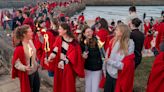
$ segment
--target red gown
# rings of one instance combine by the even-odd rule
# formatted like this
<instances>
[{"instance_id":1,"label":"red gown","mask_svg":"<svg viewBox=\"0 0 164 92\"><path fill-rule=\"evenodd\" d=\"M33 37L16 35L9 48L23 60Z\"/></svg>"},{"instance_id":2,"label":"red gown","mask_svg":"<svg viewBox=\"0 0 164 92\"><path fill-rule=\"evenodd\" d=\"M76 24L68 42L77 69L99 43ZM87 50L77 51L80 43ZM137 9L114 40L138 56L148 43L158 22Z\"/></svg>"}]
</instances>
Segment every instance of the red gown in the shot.
<instances>
[{"instance_id":1,"label":"red gown","mask_svg":"<svg viewBox=\"0 0 164 92\"><path fill-rule=\"evenodd\" d=\"M81 15L78 17L78 21L81 21L83 24L85 19L83 15Z\"/></svg>"},{"instance_id":2,"label":"red gown","mask_svg":"<svg viewBox=\"0 0 164 92\"><path fill-rule=\"evenodd\" d=\"M144 45L145 49L150 49L151 47L151 42L153 39L153 35L152 34L148 34L148 32L150 29L150 24L148 25L144 24L144 30L145 28L144 32L145 36L146 36L144 41Z\"/></svg>"},{"instance_id":3,"label":"red gown","mask_svg":"<svg viewBox=\"0 0 164 92\"><path fill-rule=\"evenodd\" d=\"M34 7L31 9L30 8L30 13L33 14L35 14L36 10L37 12L38 6L36 6Z\"/></svg>"},{"instance_id":4,"label":"red gown","mask_svg":"<svg viewBox=\"0 0 164 92\"><path fill-rule=\"evenodd\" d=\"M47 55L48 57L50 54L51 51L52 53L53 48L53 44L54 44L58 35L58 33L51 29L48 29L46 33L48 35L48 39L50 51L48 52ZM45 45L45 41L44 39L44 44L42 46L43 50L41 62L41 65L45 68L49 70L53 71L52 67L48 67L43 63L44 61L45 56L46 58L46 53L44 49ZM52 64L53 64L53 63L52 62Z\"/></svg>"},{"instance_id":5,"label":"red gown","mask_svg":"<svg viewBox=\"0 0 164 92\"><path fill-rule=\"evenodd\" d=\"M147 24L144 24L144 34L147 35L148 30L149 32L150 26L150 22L147 26Z\"/></svg>"},{"instance_id":6,"label":"red gown","mask_svg":"<svg viewBox=\"0 0 164 92\"><path fill-rule=\"evenodd\" d=\"M53 47L57 47L59 48L56 56L53 61L55 65L54 66L54 71L55 75L54 80L54 92L76 92L75 83L75 79L77 74L80 77L84 77L84 60L81 55L82 52L81 51L80 45L75 41L74 41L70 43L69 44L68 50L66 54L67 57L69 61L69 63L64 66L64 70L58 68L58 66L57 66L60 60L60 55L61 51L62 41L61 37L57 37Z\"/></svg>"},{"instance_id":7,"label":"red gown","mask_svg":"<svg viewBox=\"0 0 164 92\"><path fill-rule=\"evenodd\" d=\"M26 65L26 61L24 51L23 46L17 46L14 51L14 54L12 60L12 77L14 80L17 76L19 78L20 82L20 87L21 91L19 92L31 92L30 87L29 79L28 74L27 72L20 71L15 68L14 66L16 62L17 59L19 58L22 64L25 65Z\"/></svg>"},{"instance_id":8,"label":"red gown","mask_svg":"<svg viewBox=\"0 0 164 92\"><path fill-rule=\"evenodd\" d=\"M160 30L159 29L159 23L157 22L153 25L153 29L156 31Z\"/></svg>"},{"instance_id":9,"label":"red gown","mask_svg":"<svg viewBox=\"0 0 164 92\"><path fill-rule=\"evenodd\" d=\"M144 41L144 45L145 49L150 49L151 47L151 42L153 39L153 35L151 34L152 35L147 35Z\"/></svg>"},{"instance_id":10,"label":"red gown","mask_svg":"<svg viewBox=\"0 0 164 92\"><path fill-rule=\"evenodd\" d=\"M123 70L119 70L118 73L118 78L116 82L115 91L116 92L133 92L133 86L134 78L135 64L134 58L135 56L136 55L132 54L127 56L122 60L122 62L124 65Z\"/></svg>"},{"instance_id":11,"label":"red gown","mask_svg":"<svg viewBox=\"0 0 164 92\"><path fill-rule=\"evenodd\" d=\"M49 29L50 29L51 25L51 24L50 20L46 20L46 28Z\"/></svg>"},{"instance_id":12,"label":"red gown","mask_svg":"<svg viewBox=\"0 0 164 92\"><path fill-rule=\"evenodd\" d=\"M55 8L57 6L56 2L52 2L54 3L48 4L48 12L52 12L50 11L54 9L52 8Z\"/></svg>"},{"instance_id":13,"label":"red gown","mask_svg":"<svg viewBox=\"0 0 164 92\"><path fill-rule=\"evenodd\" d=\"M107 43L109 32L108 31L104 29L100 29L96 34L100 39L102 42L105 42L104 47L105 51L106 50L108 46L108 41Z\"/></svg>"},{"instance_id":14,"label":"red gown","mask_svg":"<svg viewBox=\"0 0 164 92\"><path fill-rule=\"evenodd\" d=\"M146 92L163 92L164 90L164 52L160 52L160 53L156 58L153 65L150 75L148 81L147 88Z\"/></svg>"},{"instance_id":15,"label":"red gown","mask_svg":"<svg viewBox=\"0 0 164 92\"><path fill-rule=\"evenodd\" d=\"M158 30L158 34L156 40L156 46L155 46L159 51L159 45L162 41L163 39L164 41L164 22L163 22L161 23L160 24Z\"/></svg>"},{"instance_id":16,"label":"red gown","mask_svg":"<svg viewBox=\"0 0 164 92\"><path fill-rule=\"evenodd\" d=\"M40 29L41 36L43 37L43 42L41 42L37 33L36 34L34 38L34 42L33 40L34 44L35 47L37 52L36 52L38 60L42 60L42 56L44 51L44 45L43 47L44 41L44 36L45 32L41 32L42 29Z\"/></svg>"}]
</instances>

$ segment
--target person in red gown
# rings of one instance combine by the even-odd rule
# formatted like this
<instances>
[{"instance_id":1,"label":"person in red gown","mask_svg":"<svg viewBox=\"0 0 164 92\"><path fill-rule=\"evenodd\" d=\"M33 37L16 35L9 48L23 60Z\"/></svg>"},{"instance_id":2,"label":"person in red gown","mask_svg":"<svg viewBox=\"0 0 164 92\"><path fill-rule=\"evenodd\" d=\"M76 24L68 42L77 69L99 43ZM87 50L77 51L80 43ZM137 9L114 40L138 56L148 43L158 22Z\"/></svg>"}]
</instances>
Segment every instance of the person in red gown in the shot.
<instances>
[{"instance_id":1,"label":"person in red gown","mask_svg":"<svg viewBox=\"0 0 164 92\"><path fill-rule=\"evenodd\" d=\"M37 69L38 71L38 65L36 61L36 50L32 41L33 33L30 27L31 26L26 25L22 25L24 26L17 27L15 31L16 31L16 38L20 40L20 42L16 47L14 51L13 57L12 60L12 77L13 79L18 77L20 81L20 92L39 92L40 86L40 82L39 75Z\"/></svg>"},{"instance_id":2,"label":"person in red gown","mask_svg":"<svg viewBox=\"0 0 164 92\"><path fill-rule=\"evenodd\" d=\"M58 28L58 24L56 20L52 20L51 23L51 28L47 30L45 34L43 34L48 36L48 40L47 42L45 38L44 37L44 42L42 47L44 48L42 55L41 63L42 67L47 68L45 64L44 66L44 58L48 58L46 57L52 52L53 48L53 44L55 43L56 39L58 36L58 30L57 32ZM54 76L53 69L54 68L50 67L47 69L49 70L48 73L50 77L53 77ZM49 50L47 51L44 49L48 49L49 47Z\"/></svg>"},{"instance_id":3,"label":"person in red gown","mask_svg":"<svg viewBox=\"0 0 164 92\"><path fill-rule=\"evenodd\" d=\"M58 32L59 30L59 36L56 40L53 46L53 50L51 54L49 55L48 59L49 60L45 59L45 63L46 63L48 67L53 66L55 76L54 79L54 92L76 92L75 81L76 75L78 75L80 77L84 77L84 59L82 57L82 52L80 46L76 40L75 40L72 32L70 28L69 24L65 23L62 23L59 27ZM48 62L54 62L54 65L49 64Z\"/></svg>"},{"instance_id":4,"label":"person in red gown","mask_svg":"<svg viewBox=\"0 0 164 92\"><path fill-rule=\"evenodd\" d=\"M145 53L147 56L151 56L151 49L152 45L151 47L151 42L153 39L153 32L152 27L149 20L147 19L145 19L144 28L145 39L144 42Z\"/></svg>"},{"instance_id":5,"label":"person in red gown","mask_svg":"<svg viewBox=\"0 0 164 92\"><path fill-rule=\"evenodd\" d=\"M161 42L163 38L164 40L164 11L162 11L161 15L162 15L161 19L162 17L162 21L159 25L158 32L156 40L156 45L155 46L159 51L159 45Z\"/></svg>"},{"instance_id":6,"label":"person in red gown","mask_svg":"<svg viewBox=\"0 0 164 92\"><path fill-rule=\"evenodd\" d=\"M81 14L78 18L78 20L80 23L84 23L85 19L84 14L82 12Z\"/></svg>"},{"instance_id":7,"label":"person in red gown","mask_svg":"<svg viewBox=\"0 0 164 92\"><path fill-rule=\"evenodd\" d=\"M45 26L46 25L45 22L46 21L40 20L38 24L37 31L34 37L35 37L34 42L33 40L36 50L37 50L36 54L37 52L37 57L39 64L41 61L44 50L44 45L43 47L44 41L44 34L45 34L47 30Z\"/></svg>"},{"instance_id":8,"label":"person in red gown","mask_svg":"<svg viewBox=\"0 0 164 92\"><path fill-rule=\"evenodd\" d=\"M158 55L156 57L154 61L154 63L152 67L152 69L150 73L148 81L147 86L146 92L163 92L164 90L164 39L163 41L160 45L160 51Z\"/></svg>"},{"instance_id":9,"label":"person in red gown","mask_svg":"<svg viewBox=\"0 0 164 92\"><path fill-rule=\"evenodd\" d=\"M155 22L154 26L153 24L153 29L154 31L158 31L159 29L159 24L160 24L158 19L156 19Z\"/></svg>"},{"instance_id":10,"label":"person in red gown","mask_svg":"<svg viewBox=\"0 0 164 92\"><path fill-rule=\"evenodd\" d=\"M23 13L23 17L24 19L23 24L29 25L31 28L33 32L35 29L35 27L34 22L32 18L30 18L30 12L27 12L27 11Z\"/></svg>"},{"instance_id":11,"label":"person in red gown","mask_svg":"<svg viewBox=\"0 0 164 92\"><path fill-rule=\"evenodd\" d=\"M107 41L109 33L108 25L107 21L103 18L101 18L98 24L99 26L98 33L97 31L96 35L101 41L102 42L106 43L104 45L104 49L106 50L108 43Z\"/></svg>"}]
</instances>

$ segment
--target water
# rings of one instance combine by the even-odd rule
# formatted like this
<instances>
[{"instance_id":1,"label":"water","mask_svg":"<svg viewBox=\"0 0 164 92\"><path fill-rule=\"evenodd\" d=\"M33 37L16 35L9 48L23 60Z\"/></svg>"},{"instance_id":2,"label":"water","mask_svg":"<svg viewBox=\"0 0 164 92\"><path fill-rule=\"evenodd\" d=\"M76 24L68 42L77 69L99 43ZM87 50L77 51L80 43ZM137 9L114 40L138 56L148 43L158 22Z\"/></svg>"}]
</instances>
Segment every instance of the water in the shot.
<instances>
[{"instance_id":1,"label":"water","mask_svg":"<svg viewBox=\"0 0 164 92\"><path fill-rule=\"evenodd\" d=\"M93 20L98 16L99 16L108 20L108 21L113 19L116 20L125 20L126 18L129 14L128 9L129 11L129 6L87 6L85 10L83 11L85 16L86 20ZM154 18L160 17L162 9L163 10L164 10L164 6L136 6L137 10L137 12L138 16L142 18L143 14L146 13L147 17L151 17L152 16ZM75 16L77 16L76 14Z\"/></svg>"},{"instance_id":2,"label":"water","mask_svg":"<svg viewBox=\"0 0 164 92\"><path fill-rule=\"evenodd\" d=\"M98 16L99 16L108 20L109 21L113 19L116 20L122 20L124 21L128 15L130 13L128 12L129 6L87 6L85 10L83 11L85 16L86 20L93 20ZM140 18L142 18L143 14L146 13L147 17L151 17L152 16L154 18L160 17L162 9L163 10L164 10L164 6L136 6L137 10L137 13ZM73 17L76 17L80 14L78 14ZM9 9L11 13L12 10L13 9Z\"/></svg>"}]
</instances>

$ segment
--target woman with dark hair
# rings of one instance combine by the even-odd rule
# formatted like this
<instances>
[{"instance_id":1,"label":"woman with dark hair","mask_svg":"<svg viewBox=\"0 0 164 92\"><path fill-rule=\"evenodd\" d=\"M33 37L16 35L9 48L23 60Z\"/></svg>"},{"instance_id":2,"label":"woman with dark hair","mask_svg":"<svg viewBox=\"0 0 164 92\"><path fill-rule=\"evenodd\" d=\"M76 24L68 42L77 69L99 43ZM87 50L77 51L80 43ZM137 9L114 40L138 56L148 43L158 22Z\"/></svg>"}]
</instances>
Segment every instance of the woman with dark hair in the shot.
<instances>
[{"instance_id":1,"label":"woman with dark hair","mask_svg":"<svg viewBox=\"0 0 164 92\"><path fill-rule=\"evenodd\" d=\"M141 53L144 43L144 38L145 40L144 34L140 31L138 27L140 26L141 22L141 20L137 18L135 18L131 21L130 26L132 31L130 37L132 39L133 39L135 47L134 53L135 55L135 68L137 68L137 66L141 63L142 57L142 53Z\"/></svg>"},{"instance_id":2,"label":"woman with dark hair","mask_svg":"<svg viewBox=\"0 0 164 92\"><path fill-rule=\"evenodd\" d=\"M99 25L99 29L97 33L96 34L98 39L102 42L104 42L104 47L106 50L107 46L107 43L108 45L107 40L109 34L108 23L104 18L101 18L98 24Z\"/></svg>"},{"instance_id":3,"label":"woman with dark hair","mask_svg":"<svg viewBox=\"0 0 164 92\"><path fill-rule=\"evenodd\" d=\"M144 22L145 22L144 25L144 32L145 36L144 45L145 53L143 53L147 56L151 56L151 49L152 45L151 47L151 42L153 39L153 32L152 27L150 23L149 19L146 18Z\"/></svg>"},{"instance_id":4,"label":"woman with dark hair","mask_svg":"<svg viewBox=\"0 0 164 92\"><path fill-rule=\"evenodd\" d=\"M42 45L43 49L44 48L41 61L41 65L44 67L45 66L44 63L44 58L45 58L52 52L53 48L53 44L55 43L56 39L58 36L58 23L55 19L51 21L51 27L44 33L43 38L44 36L44 41ZM47 69L49 70L48 73L49 76L52 77L54 76L53 69L51 68Z\"/></svg>"},{"instance_id":5,"label":"woman with dark hair","mask_svg":"<svg viewBox=\"0 0 164 92\"><path fill-rule=\"evenodd\" d=\"M23 24L29 25L31 28L33 32L35 29L34 21L30 16L30 12L27 11L23 13L23 17L24 19Z\"/></svg>"},{"instance_id":6,"label":"woman with dark hair","mask_svg":"<svg viewBox=\"0 0 164 92\"><path fill-rule=\"evenodd\" d=\"M83 29L82 33L82 37L80 41L81 46L83 54L82 55L85 60L85 92L98 92L100 91L99 86L99 84L101 76L102 64L102 60L98 45L98 42L96 38L93 33L95 33L91 29L91 28L87 26Z\"/></svg>"},{"instance_id":7,"label":"woman with dark hair","mask_svg":"<svg viewBox=\"0 0 164 92\"><path fill-rule=\"evenodd\" d=\"M56 40L53 46L53 50L51 54L49 55L48 59L49 60L45 59L45 63L47 66L48 67L53 67L54 73L55 74L54 81L54 92L76 92L75 81L76 76L74 75L78 75L80 77L84 77L84 61L81 55L82 54L80 46L76 40L75 41L74 36L71 30L69 25L67 23L63 23L59 26L58 33L59 31L59 36ZM55 64L50 64L52 62Z\"/></svg>"},{"instance_id":8,"label":"woman with dark hair","mask_svg":"<svg viewBox=\"0 0 164 92\"><path fill-rule=\"evenodd\" d=\"M37 59L39 63L40 63L44 50L43 43L44 45L44 34L46 33L47 29L45 27L45 21L42 20L41 19L37 25L37 32L35 33L33 41L36 49L37 50L36 54L37 52Z\"/></svg>"},{"instance_id":9,"label":"woman with dark hair","mask_svg":"<svg viewBox=\"0 0 164 92\"><path fill-rule=\"evenodd\" d=\"M14 78L18 77L20 80L20 85L21 91L19 92L39 92L40 85L40 81L38 71L38 65L36 61L36 50L32 41L33 33L29 25L24 25L17 28L16 27L15 34L16 38L20 40L20 41L19 45L17 45L14 51L14 53L12 61L12 78Z\"/></svg>"}]
</instances>

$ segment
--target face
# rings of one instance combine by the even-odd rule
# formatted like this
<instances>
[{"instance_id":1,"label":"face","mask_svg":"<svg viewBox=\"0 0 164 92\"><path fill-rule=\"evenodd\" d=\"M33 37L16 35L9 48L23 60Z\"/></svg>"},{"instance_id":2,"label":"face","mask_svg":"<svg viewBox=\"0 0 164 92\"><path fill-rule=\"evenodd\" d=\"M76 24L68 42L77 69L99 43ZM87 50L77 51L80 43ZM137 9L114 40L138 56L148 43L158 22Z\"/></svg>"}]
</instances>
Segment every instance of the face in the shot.
<instances>
[{"instance_id":1,"label":"face","mask_svg":"<svg viewBox=\"0 0 164 92\"><path fill-rule=\"evenodd\" d=\"M26 18L27 17L26 14L23 14L23 18Z\"/></svg>"},{"instance_id":2,"label":"face","mask_svg":"<svg viewBox=\"0 0 164 92\"><path fill-rule=\"evenodd\" d=\"M20 16L20 15L19 11L16 11L16 16Z\"/></svg>"},{"instance_id":3,"label":"face","mask_svg":"<svg viewBox=\"0 0 164 92\"><path fill-rule=\"evenodd\" d=\"M60 25L58 31L60 36L62 36L66 34L66 30L64 30Z\"/></svg>"},{"instance_id":4,"label":"face","mask_svg":"<svg viewBox=\"0 0 164 92\"><path fill-rule=\"evenodd\" d=\"M122 34L121 30L117 27L115 31L115 33L116 37L120 38L122 35Z\"/></svg>"},{"instance_id":5,"label":"face","mask_svg":"<svg viewBox=\"0 0 164 92\"><path fill-rule=\"evenodd\" d=\"M39 25L44 28L46 25L46 23L44 22Z\"/></svg>"},{"instance_id":6,"label":"face","mask_svg":"<svg viewBox=\"0 0 164 92\"><path fill-rule=\"evenodd\" d=\"M92 30L89 28L85 30L84 35L85 37L90 39L91 38L93 37L93 30Z\"/></svg>"},{"instance_id":7,"label":"face","mask_svg":"<svg viewBox=\"0 0 164 92\"><path fill-rule=\"evenodd\" d=\"M26 39L31 40L33 37L33 33L30 27L28 30L27 28L27 32L24 36Z\"/></svg>"}]
</instances>

